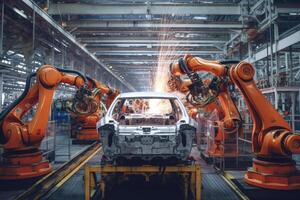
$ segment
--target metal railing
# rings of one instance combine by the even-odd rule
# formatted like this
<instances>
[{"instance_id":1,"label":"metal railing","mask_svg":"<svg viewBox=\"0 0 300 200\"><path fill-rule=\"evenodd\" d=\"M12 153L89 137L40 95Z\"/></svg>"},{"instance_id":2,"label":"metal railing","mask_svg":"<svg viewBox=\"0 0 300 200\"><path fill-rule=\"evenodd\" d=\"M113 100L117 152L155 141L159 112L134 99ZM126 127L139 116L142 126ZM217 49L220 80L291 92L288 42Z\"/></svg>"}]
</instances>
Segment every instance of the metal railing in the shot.
<instances>
[{"instance_id":1,"label":"metal railing","mask_svg":"<svg viewBox=\"0 0 300 200\"><path fill-rule=\"evenodd\" d=\"M292 79L289 75L274 75L272 79L264 78L259 78L259 80L257 80L257 85L259 89L263 89L273 87L293 87L300 86L300 81Z\"/></svg>"},{"instance_id":2,"label":"metal railing","mask_svg":"<svg viewBox=\"0 0 300 200\"><path fill-rule=\"evenodd\" d=\"M252 124L243 124L242 131L237 130L233 132L228 133L222 126L215 125L213 121L208 120L201 122L201 128L198 132L197 137L197 144L201 154L210 159L213 165L220 170L223 171L228 168L234 169L243 168L249 167L251 163L252 157L252 152L251 147L252 143L251 139L252 131ZM215 134L216 130L221 128L224 135L225 134L231 134L224 137L218 146L223 149L220 150L221 154L214 154L215 144Z\"/></svg>"}]
</instances>

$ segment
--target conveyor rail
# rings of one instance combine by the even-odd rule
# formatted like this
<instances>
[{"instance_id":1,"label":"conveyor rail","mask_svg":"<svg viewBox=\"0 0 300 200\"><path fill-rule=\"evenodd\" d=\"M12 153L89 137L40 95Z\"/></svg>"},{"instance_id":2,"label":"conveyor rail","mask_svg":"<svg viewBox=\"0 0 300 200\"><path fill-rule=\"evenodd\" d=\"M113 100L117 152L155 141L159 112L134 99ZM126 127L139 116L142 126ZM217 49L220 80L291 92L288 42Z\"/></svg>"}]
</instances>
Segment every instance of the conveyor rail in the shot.
<instances>
[{"instance_id":1,"label":"conveyor rail","mask_svg":"<svg viewBox=\"0 0 300 200\"><path fill-rule=\"evenodd\" d=\"M95 173L101 174L101 176L105 176L111 174L119 173L128 174L141 174L146 176L150 174L157 173L161 173L161 168L158 166L147 165L139 166L124 166L102 165L104 166L96 165L92 166L88 165L85 166L85 200L91 200L92 187L97 184L92 184L92 175ZM189 189L190 188L192 194L195 200L201 200L201 170L199 164L192 164L190 165L186 165L166 166L164 170L164 174L173 173L181 174L185 177L190 177L184 183L184 193L185 199L188 199ZM101 178L100 185L99 183L102 200L105 193L105 178Z\"/></svg>"},{"instance_id":2,"label":"conveyor rail","mask_svg":"<svg viewBox=\"0 0 300 200\"><path fill-rule=\"evenodd\" d=\"M58 188L77 172L83 165L91 159L94 155L100 151L102 147L99 143L95 142L69 161L63 165L40 180L33 185L23 193L19 195L16 199L19 200L32 199L32 200L41 198L48 194L54 187Z\"/></svg>"}]
</instances>

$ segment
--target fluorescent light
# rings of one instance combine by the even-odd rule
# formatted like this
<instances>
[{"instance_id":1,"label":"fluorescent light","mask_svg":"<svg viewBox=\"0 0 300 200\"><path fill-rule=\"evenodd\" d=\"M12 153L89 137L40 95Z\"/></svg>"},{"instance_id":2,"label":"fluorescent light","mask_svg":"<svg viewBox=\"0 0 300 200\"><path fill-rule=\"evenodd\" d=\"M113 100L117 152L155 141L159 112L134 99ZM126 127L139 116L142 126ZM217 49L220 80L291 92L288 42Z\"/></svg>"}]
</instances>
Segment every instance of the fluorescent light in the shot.
<instances>
[{"instance_id":1,"label":"fluorescent light","mask_svg":"<svg viewBox=\"0 0 300 200\"><path fill-rule=\"evenodd\" d=\"M194 16L193 19L198 20L207 20L207 16Z\"/></svg>"},{"instance_id":2,"label":"fluorescent light","mask_svg":"<svg viewBox=\"0 0 300 200\"><path fill-rule=\"evenodd\" d=\"M16 8L13 8L13 10L21 16L25 18L26 19L27 19L27 15L25 14L23 10L20 10Z\"/></svg>"},{"instance_id":3,"label":"fluorescent light","mask_svg":"<svg viewBox=\"0 0 300 200\"><path fill-rule=\"evenodd\" d=\"M17 84L23 85L27 84L25 82L21 81L17 81Z\"/></svg>"},{"instance_id":4,"label":"fluorescent light","mask_svg":"<svg viewBox=\"0 0 300 200\"><path fill-rule=\"evenodd\" d=\"M209 1L201 1L201 3L211 4L215 2Z\"/></svg>"},{"instance_id":5,"label":"fluorescent light","mask_svg":"<svg viewBox=\"0 0 300 200\"><path fill-rule=\"evenodd\" d=\"M23 58L24 58L24 55L20 54L16 54L16 56Z\"/></svg>"},{"instance_id":6,"label":"fluorescent light","mask_svg":"<svg viewBox=\"0 0 300 200\"><path fill-rule=\"evenodd\" d=\"M60 50L55 47L53 47L55 51L60 52L62 52Z\"/></svg>"}]
</instances>

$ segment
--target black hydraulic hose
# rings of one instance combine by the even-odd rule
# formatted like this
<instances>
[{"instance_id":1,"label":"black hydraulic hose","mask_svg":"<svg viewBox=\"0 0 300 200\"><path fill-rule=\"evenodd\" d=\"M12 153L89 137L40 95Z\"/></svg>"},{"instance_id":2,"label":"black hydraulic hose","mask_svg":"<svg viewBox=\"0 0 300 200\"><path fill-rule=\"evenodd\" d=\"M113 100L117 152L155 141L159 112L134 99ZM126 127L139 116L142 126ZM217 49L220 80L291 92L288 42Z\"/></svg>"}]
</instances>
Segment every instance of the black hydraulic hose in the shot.
<instances>
[{"instance_id":1,"label":"black hydraulic hose","mask_svg":"<svg viewBox=\"0 0 300 200\"><path fill-rule=\"evenodd\" d=\"M88 76L86 76L87 80L92 82L94 88L95 86L96 88L96 84L95 80Z\"/></svg>"},{"instance_id":2,"label":"black hydraulic hose","mask_svg":"<svg viewBox=\"0 0 300 200\"><path fill-rule=\"evenodd\" d=\"M190 70L187 65L184 59L182 58L180 58L178 62L179 64L180 69L187 74L187 75L192 82L192 83L197 85L197 87L202 87L203 85L202 79L200 77L197 73ZM191 87L193 87L192 85Z\"/></svg>"},{"instance_id":3,"label":"black hydraulic hose","mask_svg":"<svg viewBox=\"0 0 300 200\"><path fill-rule=\"evenodd\" d=\"M36 76L36 71L35 73L31 73L28 77L27 75L25 87L23 92L19 98L18 98L14 101L4 110L0 113L0 123L8 113L17 105L24 99L27 94L29 90L31 85L31 81L32 77Z\"/></svg>"},{"instance_id":4,"label":"black hydraulic hose","mask_svg":"<svg viewBox=\"0 0 300 200\"><path fill-rule=\"evenodd\" d=\"M225 61L220 61L220 64L226 65L227 64L237 64L241 61L235 60L223 60Z\"/></svg>"},{"instance_id":5,"label":"black hydraulic hose","mask_svg":"<svg viewBox=\"0 0 300 200\"><path fill-rule=\"evenodd\" d=\"M28 92L30 88L31 82L32 77L36 76L36 72L33 73L31 73L28 77L27 75L25 87L23 92L20 97L13 102L4 110L0 113L0 121L2 121L5 116L18 104L24 99ZM87 78L81 73L77 71L73 70L64 69L56 68L58 71L68 73L73 73L78 75L83 78L84 82L87 83Z\"/></svg>"},{"instance_id":6,"label":"black hydraulic hose","mask_svg":"<svg viewBox=\"0 0 300 200\"><path fill-rule=\"evenodd\" d=\"M37 73L36 72L29 74L26 79L25 87L23 93L4 110L0 113L0 144L4 139L1 133L2 133L2 122L3 120L11 110L21 102L26 96L27 95L31 85L31 80ZM86 85L87 83L87 78L81 73L77 71L73 70L64 69L56 68L58 71L68 73L73 73L78 75L83 78L83 79Z\"/></svg>"},{"instance_id":7,"label":"black hydraulic hose","mask_svg":"<svg viewBox=\"0 0 300 200\"><path fill-rule=\"evenodd\" d=\"M160 176L160 183L164 182L163 181L164 176L166 168L166 165L161 165L159 166Z\"/></svg>"},{"instance_id":8,"label":"black hydraulic hose","mask_svg":"<svg viewBox=\"0 0 300 200\"><path fill-rule=\"evenodd\" d=\"M67 73L71 73L79 75L84 80L85 84L87 84L87 80L86 76L85 76L80 72L79 71L66 69L56 68L58 71Z\"/></svg>"},{"instance_id":9,"label":"black hydraulic hose","mask_svg":"<svg viewBox=\"0 0 300 200\"><path fill-rule=\"evenodd\" d=\"M191 71L186 64L183 58L180 58L178 62L179 64L180 69L184 72L185 72L189 77L192 72Z\"/></svg>"}]
</instances>

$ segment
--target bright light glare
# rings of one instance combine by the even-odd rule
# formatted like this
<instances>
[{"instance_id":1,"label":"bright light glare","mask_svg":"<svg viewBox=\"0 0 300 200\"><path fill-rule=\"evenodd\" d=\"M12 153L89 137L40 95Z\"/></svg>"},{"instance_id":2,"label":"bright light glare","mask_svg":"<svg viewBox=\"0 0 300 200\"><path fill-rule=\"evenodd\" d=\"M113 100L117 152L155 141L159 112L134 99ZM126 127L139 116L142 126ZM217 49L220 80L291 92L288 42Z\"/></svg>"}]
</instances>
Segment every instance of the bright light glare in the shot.
<instances>
[{"instance_id":1,"label":"bright light glare","mask_svg":"<svg viewBox=\"0 0 300 200\"><path fill-rule=\"evenodd\" d=\"M177 41L176 38L174 38L172 34L168 34L172 32L170 28L166 28L162 30L160 34L160 38L161 44L165 44L165 41L175 41L171 43L173 44L161 45L158 57L157 64L158 65L153 68L157 68L156 72L155 72L153 81L151 85L152 85L152 90L156 92L168 92L168 88L167 84L169 79L169 68L170 64L177 61L183 49L179 46ZM167 102L162 102L158 103L155 101L150 101L149 104L151 112L156 112L154 113L165 111ZM163 19L161 23L166 24L171 24L172 22L166 19Z\"/></svg>"},{"instance_id":2,"label":"bright light glare","mask_svg":"<svg viewBox=\"0 0 300 200\"><path fill-rule=\"evenodd\" d=\"M207 20L207 17L205 16L196 16L194 17L193 18L193 19L198 20Z\"/></svg>"},{"instance_id":3,"label":"bright light glare","mask_svg":"<svg viewBox=\"0 0 300 200\"><path fill-rule=\"evenodd\" d=\"M168 114L172 112L172 111L169 100L167 99L149 99L149 108L146 112L146 113L157 114Z\"/></svg>"},{"instance_id":4,"label":"bright light glare","mask_svg":"<svg viewBox=\"0 0 300 200\"><path fill-rule=\"evenodd\" d=\"M21 81L17 81L17 84L23 85L27 84L25 82Z\"/></svg>"}]
</instances>

